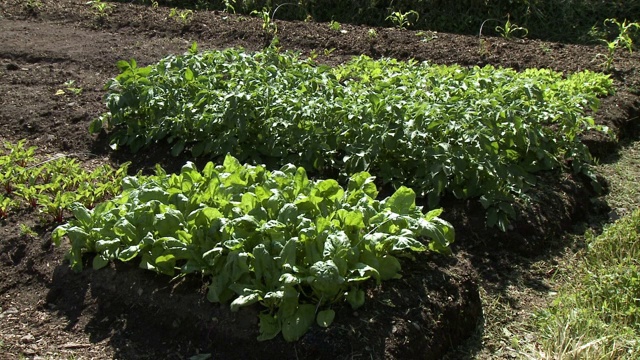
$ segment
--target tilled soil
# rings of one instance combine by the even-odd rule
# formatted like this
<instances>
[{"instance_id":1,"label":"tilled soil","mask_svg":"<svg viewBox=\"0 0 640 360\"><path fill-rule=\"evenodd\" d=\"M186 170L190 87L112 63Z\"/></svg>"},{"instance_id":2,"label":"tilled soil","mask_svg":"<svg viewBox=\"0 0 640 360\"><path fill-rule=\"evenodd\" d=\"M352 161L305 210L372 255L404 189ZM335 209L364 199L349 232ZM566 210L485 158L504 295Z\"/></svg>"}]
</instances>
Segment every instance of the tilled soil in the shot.
<instances>
[{"instance_id":1,"label":"tilled soil","mask_svg":"<svg viewBox=\"0 0 640 360\"><path fill-rule=\"evenodd\" d=\"M357 311L340 307L334 324L324 331L316 327L295 344L277 340L257 343L257 309L250 308L231 314L225 305L209 304L205 298L206 279L192 278L176 281L121 264L102 270L73 273L63 259L66 249L51 245L51 225L37 214L22 208L0 223L0 359L32 358L53 359L185 359L200 354L211 354L214 359L282 359L315 358L438 359L483 327L479 287L498 292L519 278L531 286L539 286L545 275L525 269L531 258L549 256L553 238L594 214L607 212L606 205L599 205L588 181L576 175L543 174L534 194L538 203L520 212L519 219L506 234L485 229L481 207L474 201L445 200L445 217L455 225L458 234L453 257L421 255L403 264L404 279L369 288L367 304ZM169 9L117 3L107 17L97 17L83 0L43 0L36 9L19 0L5 0L0 5L0 142L27 139L30 145L37 145L42 160L57 153L76 157L89 167L99 163L117 164L132 160L132 172L148 169L158 162L169 169L178 169L188 158L173 158L161 147L136 154L110 151L104 136L90 137L87 128L90 121L105 110L103 85L117 73L116 61L134 58L144 66L170 54L184 53L194 40L202 50L240 46L253 51L268 44L258 19L215 12L196 12L188 25L169 17ZM587 69L599 71L604 47L490 38L481 48L478 37L377 28L377 37L369 36L369 28L342 24L343 32L331 30L327 24L277 21L281 47L318 55L318 61L334 64L360 54L469 66L493 65L523 69L532 67L549 68L567 73ZM620 52L615 61L616 94L604 99L595 120L610 127L619 138L636 134L640 102L640 55ZM588 134L585 139L595 156L605 156L616 150L616 140ZM20 232L20 224L35 228L36 236ZM68 90L70 80L81 94Z\"/></svg>"}]
</instances>

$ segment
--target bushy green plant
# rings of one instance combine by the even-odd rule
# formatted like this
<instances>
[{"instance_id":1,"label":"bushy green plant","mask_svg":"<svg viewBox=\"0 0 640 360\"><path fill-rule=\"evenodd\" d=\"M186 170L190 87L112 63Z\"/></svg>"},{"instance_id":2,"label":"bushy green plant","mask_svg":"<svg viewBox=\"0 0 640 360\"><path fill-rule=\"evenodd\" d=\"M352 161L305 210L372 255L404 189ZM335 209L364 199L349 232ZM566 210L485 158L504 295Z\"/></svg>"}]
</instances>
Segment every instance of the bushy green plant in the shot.
<instances>
[{"instance_id":1,"label":"bushy green plant","mask_svg":"<svg viewBox=\"0 0 640 360\"><path fill-rule=\"evenodd\" d=\"M330 305L345 302L355 309L363 305L366 297L362 286L369 280L378 282L398 278L401 270L399 257L414 251L433 251L446 254L454 237L452 226L438 217L441 209L423 213L421 207L415 205L415 192L403 186L389 197L378 201L374 178L364 172L352 175L345 191L334 179L310 181L303 168L287 165L276 171L269 171L263 166L242 165L233 157L227 156L222 165L217 166L210 162L199 172L192 163L187 163L178 174L167 174L158 166L154 176L125 178L122 195L91 210L77 203L72 206L75 219L55 229L52 236L57 245L66 234L71 242L69 258L74 269L82 269L82 253L94 253L93 268L105 267L110 260L130 261L137 258L142 268L169 275L199 272L211 278L207 299L213 302L230 302L231 311L257 303L264 307L260 315L260 340L268 340L281 333L287 342L297 340L315 322L325 327L330 325L335 314Z\"/></svg>"},{"instance_id":2,"label":"bushy green plant","mask_svg":"<svg viewBox=\"0 0 640 360\"><path fill-rule=\"evenodd\" d=\"M587 129L603 130L584 114L585 109L597 109L599 98L612 90L612 82L604 75L586 71L567 76L547 70L530 69L522 72L491 67L466 68L360 57L335 68L317 65L292 53L281 53L271 49L253 54L235 49L168 57L155 66L139 69L133 61L119 63L122 73L108 84L107 106L111 111L92 123L91 130L95 133L105 127L111 134L113 147L128 146L134 151L164 139L172 142L174 156L189 149L193 156L222 156L229 152L244 161L281 165L289 161L321 173L338 173L344 179L359 171L369 171L396 188L408 184L435 206L446 190L459 198L478 198L487 209L488 223L505 229L508 218L514 216L513 197L522 197L534 181L533 172L561 167L570 158L575 171L588 171L589 152L578 136Z\"/></svg>"}]
</instances>

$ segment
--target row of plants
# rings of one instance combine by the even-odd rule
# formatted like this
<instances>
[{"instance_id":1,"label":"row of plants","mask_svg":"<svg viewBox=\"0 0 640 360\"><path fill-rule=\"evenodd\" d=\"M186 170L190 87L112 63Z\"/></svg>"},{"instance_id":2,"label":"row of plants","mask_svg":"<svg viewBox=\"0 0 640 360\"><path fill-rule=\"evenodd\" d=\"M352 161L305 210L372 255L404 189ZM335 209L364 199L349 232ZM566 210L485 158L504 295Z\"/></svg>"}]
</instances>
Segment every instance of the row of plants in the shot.
<instances>
[{"instance_id":1,"label":"row of plants","mask_svg":"<svg viewBox=\"0 0 640 360\"><path fill-rule=\"evenodd\" d=\"M106 100L109 111L91 124L91 132L110 131L112 147L129 147L133 152L163 140L171 143L173 156L189 150L194 157L234 155L243 162L267 164L271 169L291 162L314 172L345 180L353 173L368 171L393 188L409 185L434 208L448 191L458 198L477 198L487 210L487 224L504 230L515 215L513 204L516 199L526 199L526 190L535 184L535 172L572 165L574 171L593 176L588 165L591 157L580 136L587 131L608 131L584 113L597 110L599 98L613 92L612 82L606 75L585 71L566 76L546 69L528 69L522 72L489 66L469 68L385 59L373 60L363 55L337 67L322 66L290 52L280 52L273 47L252 54L239 49L198 53L195 43L189 53L181 56L170 56L149 67L137 67L135 60L118 62L121 74L108 83Z\"/></svg>"},{"instance_id":2,"label":"row of plants","mask_svg":"<svg viewBox=\"0 0 640 360\"><path fill-rule=\"evenodd\" d=\"M108 165L103 165L91 170L84 169L78 161L72 158L64 156L56 156L39 161L35 155L36 147L27 147L25 139L15 143L5 142L3 146L4 150L0 156L0 220L5 219L12 213L20 209L27 209L31 211L39 211L43 216L43 220L49 222L62 223L72 203L78 202L89 208L119 192L121 180L126 174L128 163L124 164L119 168L115 169Z\"/></svg>"},{"instance_id":3,"label":"row of plants","mask_svg":"<svg viewBox=\"0 0 640 360\"><path fill-rule=\"evenodd\" d=\"M263 166L243 165L229 154L221 165L208 164L200 171L191 163L187 163L178 174L168 174L157 165L155 175L128 177L122 181L123 192L115 198L90 209L79 203L72 204L74 219L54 230L53 239L58 246L65 235L72 242L69 257L73 269L82 270L84 253L94 253L93 267L98 270L113 260L128 261L139 259L142 268L173 276L182 276L196 272L211 279L207 298L213 302L230 302L231 311L258 303L264 308L260 315L260 340L271 339L281 333L286 341L298 340L314 322L323 327L329 326L335 317L334 307L345 302L355 309L363 305L366 297L363 287L364 283L399 278L401 269L399 257L411 257L412 252L427 250L447 254L455 233L451 225L438 217L442 210L432 210L425 214L415 203L416 195L410 188L402 187L385 199L377 200L378 192L371 175L362 171L351 176L345 190L334 180L309 180L304 169L289 164L276 171L269 171Z\"/></svg>"},{"instance_id":4,"label":"row of plants","mask_svg":"<svg viewBox=\"0 0 640 360\"><path fill-rule=\"evenodd\" d=\"M399 24L398 20L405 19L413 28L427 30L471 34L477 34L480 26L486 19L499 19L504 24L509 18L528 29L531 37L552 40L585 42L593 40L593 30L600 27L607 18L626 19L633 22L640 21L640 4L634 0L624 0L612 2L593 0L569 0L565 1L545 0L500 0L486 1L470 0L452 1L430 0L415 0L398 2L391 0L353 0L349 1L317 0L280 1L276 0L201 0L195 1L173 0L139 0L141 3L185 7L193 9L213 9L248 14L265 9L274 10L278 8L278 19L293 19L302 20L310 18L316 21L328 22L333 21L386 27Z\"/></svg>"}]
</instances>

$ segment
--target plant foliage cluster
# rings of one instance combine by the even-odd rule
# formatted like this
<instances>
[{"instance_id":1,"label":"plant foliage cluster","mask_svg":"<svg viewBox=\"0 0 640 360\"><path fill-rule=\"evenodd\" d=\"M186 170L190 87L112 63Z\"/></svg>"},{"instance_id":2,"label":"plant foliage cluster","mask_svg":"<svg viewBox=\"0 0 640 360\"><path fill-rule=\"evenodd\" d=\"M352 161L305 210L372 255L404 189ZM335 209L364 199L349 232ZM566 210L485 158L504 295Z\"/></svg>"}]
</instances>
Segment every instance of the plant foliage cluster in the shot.
<instances>
[{"instance_id":1,"label":"plant foliage cluster","mask_svg":"<svg viewBox=\"0 0 640 360\"><path fill-rule=\"evenodd\" d=\"M343 180L353 173L368 171L395 188L404 185L412 187L433 209L447 190L459 198L478 198L487 210L487 223L504 229L515 213L511 204L536 182L532 173L559 167L570 161L575 171L588 172L589 152L580 139L582 133L591 129L601 130L584 111L598 109L598 98L612 91L612 82L606 75L585 71L566 76L549 70L529 69L522 72L488 66L484 67L436 66L427 63L403 62L389 59L373 60L363 55L333 69L270 48L253 54L236 49L198 53L194 49L183 56L170 56L149 67L137 67L135 61L118 63L122 73L108 83L107 113L93 123L90 130L97 132L105 128L112 133L112 146L128 146L134 151L162 140L173 144L174 156L188 149L195 156L223 156L229 152L244 162L265 163L270 166L292 163L325 175L338 174Z\"/></svg>"},{"instance_id":2,"label":"plant foliage cluster","mask_svg":"<svg viewBox=\"0 0 640 360\"><path fill-rule=\"evenodd\" d=\"M125 178L121 195L90 210L77 202L72 208L75 219L53 231L53 239L57 244L65 234L71 241L70 262L76 270L82 269L82 253L95 253L93 268L105 267L111 260L129 261L135 258L140 259L140 267L169 275L199 273L211 278L207 299L213 302L231 302L231 311L259 302L265 309L260 315L260 340L270 339L281 333L288 342L298 339L315 322L324 327L329 326L335 315L332 305L346 301L355 309L364 304L365 296L362 284L370 279L378 282L399 277L400 267L399 256L410 256L411 251L432 251L446 253L455 235L451 225L439 218L440 210L432 210L425 215L415 203L415 192L403 186L389 197L378 201L373 177L363 171L352 176L345 190L334 180L309 181L304 168L287 165L276 171L267 171L264 166L241 165L234 157L227 156L222 165L207 164L201 172L188 162L178 174L167 175L159 166L154 176Z\"/></svg>"},{"instance_id":3,"label":"plant foliage cluster","mask_svg":"<svg viewBox=\"0 0 640 360\"><path fill-rule=\"evenodd\" d=\"M105 199L113 196L120 191L120 182L126 174L128 163L118 169L114 169L108 165L100 166L90 171L83 169L75 159L67 157L56 157L37 163L35 155L36 147L26 147L26 141L22 140L17 143L4 143L4 151L0 156L0 219L8 217L13 210L20 208L26 208L39 211L55 223L62 223L70 205L75 202L81 203L85 206L91 208Z\"/></svg>"}]
</instances>

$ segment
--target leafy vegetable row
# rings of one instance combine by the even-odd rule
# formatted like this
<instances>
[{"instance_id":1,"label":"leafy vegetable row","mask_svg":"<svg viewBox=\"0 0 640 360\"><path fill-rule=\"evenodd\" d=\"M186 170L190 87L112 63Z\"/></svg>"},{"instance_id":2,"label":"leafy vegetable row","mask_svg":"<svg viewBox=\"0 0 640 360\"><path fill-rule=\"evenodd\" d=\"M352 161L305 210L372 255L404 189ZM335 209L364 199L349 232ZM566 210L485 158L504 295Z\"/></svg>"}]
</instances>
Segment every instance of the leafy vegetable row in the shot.
<instances>
[{"instance_id":1,"label":"leafy vegetable row","mask_svg":"<svg viewBox=\"0 0 640 360\"><path fill-rule=\"evenodd\" d=\"M447 190L459 198L478 197L487 211L488 224L505 228L509 218L515 217L512 201L534 183L533 172L557 168L570 159L576 171L586 171L590 156L579 135L590 129L602 131L584 111L598 108L598 98L612 91L612 82L606 75L585 71L566 76L549 70L530 69L522 72L488 66L471 68L358 57L343 65L332 68L301 59L296 54L268 49L252 54L236 49L198 53L195 45L187 55L168 57L149 67L139 68L134 60L119 62L121 74L109 82L107 100L108 112L91 125L92 132L101 131L103 127L112 132L112 146L128 146L134 151L162 140L173 144L174 156L187 149L195 156L223 156L229 152L243 161L279 166L289 162L327 174L339 174L343 178L360 171L368 171L396 188L402 185L410 186L434 208Z\"/></svg>"},{"instance_id":2,"label":"leafy vegetable row","mask_svg":"<svg viewBox=\"0 0 640 360\"><path fill-rule=\"evenodd\" d=\"M90 171L83 169L75 159L63 156L55 157L36 163L35 151L36 147L26 147L26 141L22 140L16 143L4 143L5 151L0 154L0 219L8 217L12 210L25 206L29 209L38 211L47 216L55 223L62 223L70 205L75 202L79 202L90 208L107 198L111 197L120 191L120 182L126 174L129 163L125 163L120 168L115 169L108 165L99 166Z\"/></svg>"},{"instance_id":3,"label":"leafy vegetable row","mask_svg":"<svg viewBox=\"0 0 640 360\"><path fill-rule=\"evenodd\" d=\"M90 210L80 204L73 205L74 220L55 229L52 236L57 245L66 234L72 243L69 258L74 269L81 270L83 252L95 253L93 268L102 268L112 260L128 261L139 258L141 267L170 275L198 272L211 277L207 298L214 302L231 301L232 311L259 302L265 309L260 316L260 340L270 339L281 333L287 341L297 340L315 321L321 326L329 326L335 314L332 305L346 300L354 309L364 304L365 294L360 285L370 279L380 281L399 277L401 268L398 258L412 251L449 252L448 246L454 239L453 227L438 217L442 210L432 210L425 215L415 203L415 192L403 186L385 200L376 200L378 192L369 173L361 172L350 177L346 191L334 180L309 181L303 168L287 165L277 171L267 171L264 166L241 165L234 157L227 156L223 165L207 164L201 172L188 162L178 174L167 175L159 166L154 176L125 178L121 195Z\"/></svg>"}]
</instances>

